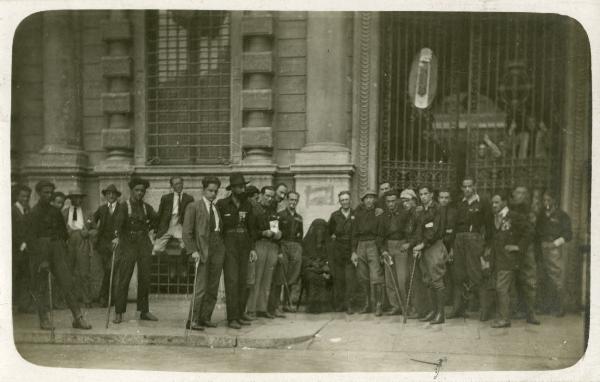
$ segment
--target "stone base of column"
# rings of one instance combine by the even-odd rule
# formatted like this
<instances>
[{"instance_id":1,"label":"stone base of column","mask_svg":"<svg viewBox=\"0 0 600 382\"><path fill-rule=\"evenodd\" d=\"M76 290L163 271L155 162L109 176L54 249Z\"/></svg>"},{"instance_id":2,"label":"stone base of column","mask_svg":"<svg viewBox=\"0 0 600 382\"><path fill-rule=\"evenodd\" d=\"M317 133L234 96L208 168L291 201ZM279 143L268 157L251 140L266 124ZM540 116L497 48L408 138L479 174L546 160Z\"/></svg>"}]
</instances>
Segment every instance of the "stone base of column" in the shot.
<instances>
[{"instance_id":1,"label":"stone base of column","mask_svg":"<svg viewBox=\"0 0 600 382\"><path fill-rule=\"evenodd\" d=\"M39 153L29 156L29 159L24 163L24 167L35 169L33 168L58 170L67 169L86 168L88 164L88 158L86 153L80 150L72 149L50 145L45 145Z\"/></svg>"},{"instance_id":2,"label":"stone base of column","mask_svg":"<svg viewBox=\"0 0 600 382\"><path fill-rule=\"evenodd\" d=\"M295 154L295 163L299 165L310 165L314 164L335 165L346 165L351 162L351 157L350 150L345 145L333 143L329 143L325 144L309 144L303 147L300 151Z\"/></svg>"},{"instance_id":3,"label":"stone base of column","mask_svg":"<svg viewBox=\"0 0 600 382\"><path fill-rule=\"evenodd\" d=\"M303 216L305 233L314 219L322 218L327 221L333 211L339 208L338 199L338 193L342 191L351 189L351 178L354 171L354 166L349 164L341 165L328 165L324 164L314 165L302 165L297 163L291 166L291 170L294 175L295 185L295 189L300 193L301 197L297 209L299 213Z\"/></svg>"}]
</instances>

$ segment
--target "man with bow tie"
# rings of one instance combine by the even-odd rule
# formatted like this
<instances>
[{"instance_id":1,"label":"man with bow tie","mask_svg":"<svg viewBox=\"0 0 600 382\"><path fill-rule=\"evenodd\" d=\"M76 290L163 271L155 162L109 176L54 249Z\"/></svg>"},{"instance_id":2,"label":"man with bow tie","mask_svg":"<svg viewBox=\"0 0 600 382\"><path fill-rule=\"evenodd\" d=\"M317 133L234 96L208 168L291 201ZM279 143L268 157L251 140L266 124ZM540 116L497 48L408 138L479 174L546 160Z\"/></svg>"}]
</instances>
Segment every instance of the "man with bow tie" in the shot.
<instances>
[{"instance_id":1,"label":"man with bow tie","mask_svg":"<svg viewBox=\"0 0 600 382\"><path fill-rule=\"evenodd\" d=\"M76 293L83 304L87 307L91 307L91 278L90 271L91 247L90 238L91 220L84 212L82 204L83 199L86 195L80 189L76 189L69 192L67 196L71 203L70 206L64 208L62 212L66 223L69 236L67 243L67 263L71 270L73 276Z\"/></svg>"},{"instance_id":2,"label":"man with bow tie","mask_svg":"<svg viewBox=\"0 0 600 382\"><path fill-rule=\"evenodd\" d=\"M173 238L177 240L181 248L184 248L182 236L182 226L184 218L184 213L188 204L194 201L193 197L183 191L184 183L182 176L174 176L170 178L170 184L173 192L162 195L158 211L158 225L156 235L156 239L154 243L153 254L164 252L169 241Z\"/></svg>"},{"instance_id":3,"label":"man with bow tie","mask_svg":"<svg viewBox=\"0 0 600 382\"><path fill-rule=\"evenodd\" d=\"M120 205L118 199L122 194L113 183L112 184L101 191L106 201L105 203L98 207L92 218L92 222L96 228L96 236L95 249L100 256L102 263L104 273L100 290L97 300L102 307L107 307L113 249L117 242L116 223ZM115 258L113 273L113 278L117 273L117 263ZM113 285L118 284L113 281Z\"/></svg>"}]
</instances>

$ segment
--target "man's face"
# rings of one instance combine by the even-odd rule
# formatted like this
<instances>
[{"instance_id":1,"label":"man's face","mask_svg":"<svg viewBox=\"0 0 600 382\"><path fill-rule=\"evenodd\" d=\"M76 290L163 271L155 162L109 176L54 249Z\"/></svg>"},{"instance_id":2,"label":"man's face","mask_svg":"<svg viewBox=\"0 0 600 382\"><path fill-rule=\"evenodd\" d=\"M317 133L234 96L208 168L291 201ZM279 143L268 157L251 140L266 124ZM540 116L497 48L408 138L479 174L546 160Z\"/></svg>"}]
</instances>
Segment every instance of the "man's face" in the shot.
<instances>
[{"instance_id":1,"label":"man's face","mask_svg":"<svg viewBox=\"0 0 600 382\"><path fill-rule=\"evenodd\" d=\"M440 205L441 206L445 206L449 205L450 201L450 193L446 191L441 191L438 196L438 201Z\"/></svg>"},{"instance_id":2,"label":"man's face","mask_svg":"<svg viewBox=\"0 0 600 382\"><path fill-rule=\"evenodd\" d=\"M80 207L82 202L82 197L80 196L70 196L71 204L75 207Z\"/></svg>"},{"instance_id":3,"label":"man's face","mask_svg":"<svg viewBox=\"0 0 600 382\"><path fill-rule=\"evenodd\" d=\"M427 205L431 202L433 194L426 188L421 188L423 189L419 190L419 194L421 202L423 205Z\"/></svg>"},{"instance_id":4,"label":"man's face","mask_svg":"<svg viewBox=\"0 0 600 382\"><path fill-rule=\"evenodd\" d=\"M172 187L175 193L181 193L183 190L184 184L183 179L179 178L175 178L172 183Z\"/></svg>"},{"instance_id":5,"label":"man's face","mask_svg":"<svg viewBox=\"0 0 600 382\"><path fill-rule=\"evenodd\" d=\"M207 200L213 202L216 198L219 187L214 183L210 183L204 188L203 193Z\"/></svg>"},{"instance_id":6,"label":"man's face","mask_svg":"<svg viewBox=\"0 0 600 382\"><path fill-rule=\"evenodd\" d=\"M492 198L491 203L492 201L492 209L494 213L497 213L501 211L506 205L506 201L503 201L501 197L498 195L494 195Z\"/></svg>"},{"instance_id":7,"label":"man's face","mask_svg":"<svg viewBox=\"0 0 600 382\"><path fill-rule=\"evenodd\" d=\"M390 196L386 196L386 205L389 210L393 212L395 212L397 208L398 204L398 199L396 195L388 195Z\"/></svg>"},{"instance_id":8,"label":"man's face","mask_svg":"<svg viewBox=\"0 0 600 382\"><path fill-rule=\"evenodd\" d=\"M234 195L238 198L241 198L245 196L246 188L244 184L240 184L242 185L235 185L231 187L231 190Z\"/></svg>"},{"instance_id":9,"label":"man's face","mask_svg":"<svg viewBox=\"0 0 600 382\"><path fill-rule=\"evenodd\" d=\"M261 203L264 207L266 207L270 206L272 202L275 197L275 192L272 190L267 190L269 189L265 190L260 199Z\"/></svg>"},{"instance_id":10,"label":"man's face","mask_svg":"<svg viewBox=\"0 0 600 382\"><path fill-rule=\"evenodd\" d=\"M29 205L30 195L31 195L30 192L29 192L25 190L21 190L18 194L17 197L17 201L24 207Z\"/></svg>"},{"instance_id":11,"label":"man's face","mask_svg":"<svg viewBox=\"0 0 600 382\"><path fill-rule=\"evenodd\" d=\"M52 206L60 210L64 207L65 200L66 199L61 196L58 196L54 198L50 203Z\"/></svg>"},{"instance_id":12,"label":"man's face","mask_svg":"<svg viewBox=\"0 0 600 382\"><path fill-rule=\"evenodd\" d=\"M143 184L139 184L137 185L131 189L131 193L132 197L135 201L142 201L145 195L146 189Z\"/></svg>"},{"instance_id":13,"label":"man's face","mask_svg":"<svg viewBox=\"0 0 600 382\"><path fill-rule=\"evenodd\" d=\"M379 195L380 197L384 195L386 192L391 190L391 186L390 183L386 182L387 183L382 183L379 187Z\"/></svg>"},{"instance_id":14,"label":"man's face","mask_svg":"<svg viewBox=\"0 0 600 382\"><path fill-rule=\"evenodd\" d=\"M404 198L403 201L403 205L406 210L411 210L416 207L417 204L415 199L411 198Z\"/></svg>"},{"instance_id":15,"label":"man's face","mask_svg":"<svg viewBox=\"0 0 600 382\"><path fill-rule=\"evenodd\" d=\"M286 186L285 186L282 185L277 188L276 193L277 201L280 201L284 199L287 192L288 191Z\"/></svg>"},{"instance_id":16,"label":"man's face","mask_svg":"<svg viewBox=\"0 0 600 382\"><path fill-rule=\"evenodd\" d=\"M339 197L339 202L342 208L345 209L345 210L350 208L350 195L346 194L344 194Z\"/></svg>"},{"instance_id":17,"label":"man's face","mask_svg":"<svg viewBox=\"0 0 600 382\"><path fill-rule=\"evenodd\" d=\"M546 211L552 211L555 207L555 202L553 198L549 195L545 194L543 196L543 205Z\"/></svg>"},{"instance_id":18,"label":"man's face","mask_svg":"<svg viewBox=\"0 0 600 382\"><path fill-rule=\"evenodd\" d=\"M376 197L373 195L367 195L363 200L363 202L366 208L369 209L373 208L375 203Z\"/></svg>"},{"instance_id":19,"label":"man's face","mask_svg":"<svg viewBox=\"0 0 600 382\"><path fill-rule=\"evenodd\" d=\"M116 193L112 191L107 191L105 195L106 199L109 203L114 203L117 199L117 195Z\"/></svg>"},{"instance_id":20,"label":"man's face","mask_svg":"<svg viewBox=\"0 0 600 382\"><path fill-rule=\"evenodd\" d=\"M292 193L288 195L288 207L294 211L298 203L299 199L298 195Z\"/></svg>"},{"instance_id":21,"label":"man's face","mask_svg":"<svg viewBox=\"0 0 600 382\"><path fill-rule=\"evenodd\" d=\"M259 193L255 193L255 194L251 196L251 199L255 201L257 203L259 203L260 195Z\"/></svg>"},{"instance_id":22,"label":"man's face","mask_svg":"<svg viewBox=\"0 0 600 382\"><path fill-rule=\"evenodd\" d=\"M42 187L38 193L40 200L46 202L50 202L51 196L52 196L53 188L50 186L44 186L46 187Z\"/></svg>"},{"instance_id":23,"label":"man's face","mask_svg":"<svg viewBox=\"0 0 600 382\"><path fill-rule=\"evenodd\" d=\"M462 183L462 187L461 187L463 194L464 197L468 198L472 197L475 193L474 181L470 179L464 179Z\"/></svg>"},{"instance_id":24,"label":"man's face","mask_svg":"<svg viewBox=\"0 0 600 382\"><path fill-rule=\"evenodd\" d=\"M527 201L528 191L526 187L519 186L514 189L513 194L513 199L514 203L519 204L524 203Z\"/></svg>"}]
</instances>

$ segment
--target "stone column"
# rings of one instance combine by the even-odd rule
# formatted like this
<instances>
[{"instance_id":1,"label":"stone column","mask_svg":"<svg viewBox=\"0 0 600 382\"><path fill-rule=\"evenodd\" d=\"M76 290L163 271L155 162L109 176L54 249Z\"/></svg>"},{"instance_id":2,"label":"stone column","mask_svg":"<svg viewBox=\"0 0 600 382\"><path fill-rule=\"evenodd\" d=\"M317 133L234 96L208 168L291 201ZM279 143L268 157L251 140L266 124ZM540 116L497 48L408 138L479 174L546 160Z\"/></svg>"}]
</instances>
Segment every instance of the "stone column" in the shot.
<instances>
[{"instance_id":1,"label":"stone column","mask_svg":"<svg viewBox=\"0 0 600 382\"><path fill-rule=\"evenodd\" d=\"M80 185L87 165L87 156L82 149L82 122L80 66L80 33L79 18L76 11L49 11L43 13L42 19L43 41L43 141L44 145L38 154L30 157L24 167L29 183L33 184L43 178L54 182L61 191Z\"/></svg>"},{"instance_id":2,"label":"stone column","mask_svg":"<svg viewBox=\"0 0 600 382\"><path fill-rule=\"evenodd\" d=\"M337 195L341 190L349 190L353 168L349 146L351 131L350 111L351 107L350 95L351 85L350 57L352 44L350 32L352 28L350 14L329 12L309 12L307 24L307 99L306 112L307 128L305 145L295 156L295 160L291 167L297 190L302 196L297 210L304 216L305 231L314 219L321 218L328 219L331 212L338 208Z\"/></svg>"}]
</instances>

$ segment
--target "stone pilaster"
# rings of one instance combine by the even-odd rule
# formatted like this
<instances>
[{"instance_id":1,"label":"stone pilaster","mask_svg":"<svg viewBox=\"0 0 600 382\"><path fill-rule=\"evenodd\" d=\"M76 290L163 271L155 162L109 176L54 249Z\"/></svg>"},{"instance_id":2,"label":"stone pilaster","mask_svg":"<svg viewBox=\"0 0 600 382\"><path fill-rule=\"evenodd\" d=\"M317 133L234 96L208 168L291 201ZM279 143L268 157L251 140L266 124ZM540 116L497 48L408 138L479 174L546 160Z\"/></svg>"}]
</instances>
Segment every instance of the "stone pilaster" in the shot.
<instances>
[{"instance_id":1,"label":"stone pilaster","mask_svg":"<svg viewBox=\"0 0 600 382\"><path fill-rule=\"evenodd\" d=\"M130 52L132 41L132 30L127 10L111 10L108 19L102 22L102 37L107 47L107 54L101 58L103 76L107 84L107 92L102 93L102 108L107 117L107 126L102 130L101 137L102 146L106 151L106 158L99 166L98 171L129 171L133 158L133 140L132 119L133 103L131 89L131 81L133 76L132 59Z\"/></svg>"}]
</instances>

